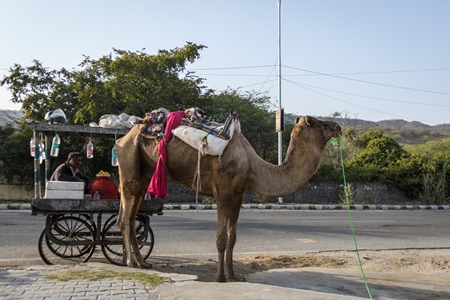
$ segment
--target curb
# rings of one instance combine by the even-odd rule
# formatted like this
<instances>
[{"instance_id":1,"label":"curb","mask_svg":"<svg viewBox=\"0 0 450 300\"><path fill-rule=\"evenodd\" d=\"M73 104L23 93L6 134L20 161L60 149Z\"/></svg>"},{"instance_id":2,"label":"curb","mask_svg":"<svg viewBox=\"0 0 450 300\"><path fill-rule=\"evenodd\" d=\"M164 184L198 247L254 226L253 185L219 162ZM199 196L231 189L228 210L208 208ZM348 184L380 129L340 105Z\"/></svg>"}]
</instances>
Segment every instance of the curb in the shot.
<instances>
[{"instance_id":1,"label":"curb","mask_svg":"<svg viewBox=\"0 0 450 300\"><path fill-rule=\"evenodd\" d=\"M262 205L243 204L240 209L249 209L272 210L345 210L351 209L352 210L450 210L450 205L350 205L349 207L346 205L285 205L281 204L271 205ZM217 205L211 205L199 204L198 207L194 204L168 204L163 206L165 210L217 210Z\"/></svg>"},{"instance_id":2,"label":"curb","mask_svg":"<svg viewBox=\"0 0 450 300\"><path fill-rule=\"evenodd\" d=\"M343 205L309 205L305 204L299 205L289 205L279 204L267 205L243 204L240 209L269 210L348 210L350 207L350 210L450 210L450 205L349 205L351 206ZM164 210L217 210L217 205L210 205L200 204L197 206L194 204L164 204ZM11 203L7 204L0 204L0 210L31 210L31 204L27 203Z\"/></svg>"},{"instance_id":3,"label":"curb","mask_svg":"<svg viewBox=\"0 0 450 300\"><path fill-rule=\"evenodd\" d=\"M7 204L0 204L0 210L12 209L17 210L31 210L31 204L29 203L11 203Z\"/></svg>"}]
</instances>

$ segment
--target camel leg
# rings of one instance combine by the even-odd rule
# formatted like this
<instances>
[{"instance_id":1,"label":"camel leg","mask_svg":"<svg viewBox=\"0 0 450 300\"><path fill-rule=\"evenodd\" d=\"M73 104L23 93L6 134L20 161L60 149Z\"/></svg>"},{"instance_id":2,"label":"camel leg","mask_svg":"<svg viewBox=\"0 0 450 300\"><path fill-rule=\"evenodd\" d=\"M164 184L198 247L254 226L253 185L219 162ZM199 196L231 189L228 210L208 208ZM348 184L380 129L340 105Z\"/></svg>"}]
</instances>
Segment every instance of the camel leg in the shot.
<instances>
[{"instance_id":1,"label":"camel leg","mask_svg":"<svg viewBox=\"0 0 450 300\"><path fill-rule=\"evenodd\" d=\"M233 250L237 240L237 235L236 231L237 227L237 223L239 216L240 211L243 198L243 193L233 194L233 199L231 204L229 217L228 222L228 241L226 249L226 258L225 263L226 273L228 280L233 281L244 281L246 280L235 275L233 265Z\"/></svg>"},{"instance_id":2,"label":"camel leg","mask_svg":"<svg viewBox=\"0 0 450 300\"><path fill-rule=\"evenodd\" d=\"M230 207L231 193L216 193L214 197L215 197L217 205L217 218L218 222L217 227L216 241L216 245L218 252L218 264L216 276L216 282L226 282L226 278L225 274L224 265L225 251L227 247L228 239L227 230L227 226L229 218Z\"/></svg>"},{"instance_id":3,"label":"camel leg","mask_svg":"<svg viewBox=\"0 0 450 300\"><path fill-rule=\"evenodd\" d=\"M127 263L127 266L131 267L135 267L137 263L139 267L147 268L151 268L152 266L146 263L141 255L136 235L135 224L136 215L140 205L141 197L142 199L141 193L136 196L131 195L124 190L126 189L122 189L122 199L118 217L117 222L122 234Z\"/></svg>"},{"instance_id":4,"label":"camel leg","mask_svg":"<svg viewBox=\"0 0 450 300\"><path fill-rule=\"evenodd\" d=\"M137 243L135 231L135 220L136 212L134 203L135 201L134 197L132 197L132 201L121 201L121 204L117 221L118 226L121 231L123 239L126 258L127 266L131 267L135 267L137 262L132 254L134 247L133 243Z\"/></svg>"}]
</instances>

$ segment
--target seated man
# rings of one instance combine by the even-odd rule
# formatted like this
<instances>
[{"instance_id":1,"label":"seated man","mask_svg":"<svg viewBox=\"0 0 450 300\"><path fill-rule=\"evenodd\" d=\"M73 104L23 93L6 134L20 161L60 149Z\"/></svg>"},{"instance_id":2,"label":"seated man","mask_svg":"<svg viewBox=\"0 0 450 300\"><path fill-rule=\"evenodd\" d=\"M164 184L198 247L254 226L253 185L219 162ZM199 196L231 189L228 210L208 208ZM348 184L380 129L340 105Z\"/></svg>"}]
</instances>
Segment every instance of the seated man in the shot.
<instances>
[{"instance_id":1,"label":"seated man","mask_svg":"<svg viewBox=\"0 0 450 300\"><path fill-rule=\"evenodd\" d=\"M87 194L89 189L89 178L80 174L79 172L79 168L81 164L81 155L78 151L69 153L67 161L56 168L49 181L64 181L85 182L85 194Z\"/></svg>"}]
</instances>

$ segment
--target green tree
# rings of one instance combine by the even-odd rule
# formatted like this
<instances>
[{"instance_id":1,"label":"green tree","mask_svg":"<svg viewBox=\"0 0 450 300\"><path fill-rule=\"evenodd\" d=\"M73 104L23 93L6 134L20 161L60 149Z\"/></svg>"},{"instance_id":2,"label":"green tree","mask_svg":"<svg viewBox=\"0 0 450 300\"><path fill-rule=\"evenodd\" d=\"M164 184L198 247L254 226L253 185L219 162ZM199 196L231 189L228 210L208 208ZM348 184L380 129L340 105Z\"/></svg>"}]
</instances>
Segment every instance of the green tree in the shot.
<instances>
[{"instance_id":1,"label":"green tree","mask_svg":"<svg viewBox=\"0 0 450 300\"><path fill-rule=\"evenodd\" d=\"M360 136L356 140L356 144L361 150L358 155L357 155L350 160L348 164L350 166L375 167L382 169L395 164L407 153L396 141L386 136L380 131L370 131Z\"/></svg>"},{"instance_id":2,"label":"green tree","mask_svg":"<svg viewBox=\"0 0 450 300\"><path fill-rule=\"evenodd\" d=\"M33 159L30 155L29 144L32 132L28 125L22 124L19 131L9 125L0 128L0 175L5 179L6 183L13 184L11 183L20 184L27 184L32 186L33 182L34 170Z\"/></svg>"},{"instance_id":3,"label":"green tree","mask_svg":"<svg viewBox=\"0 0 450 300\"><path fill-rule=\"evenodd\" d=\"M187 64L195 62L200 56L199 52L206 46L193 44L188 42L184 47L171 50L159 50L158 54L152 56L141 51L133 52L114 49L113 53L96 60L86 57L80 64L81 70L69 71L65 69L58 70L50 70L46 68L37 60L33 60L34 65L27 67L23 67L17 64L10 70L10 75L3 78L0 85L6 85L12 94L12 102L21 104L26 118L42 121L46 112L59 108L65 111L68 122L86 125L92 121L96 121L104 114L118 114L125 112L131 115L143 116L147 112L159 107L165 107L170 110L193 106L197 102L203 87L203 79L190 72L185 72Z\"/></svg>"},{"instance_id":4,"label":"green tree","mask_svg":"<svg viewBox=\"0 0 450 300\"><path fill-rule=\"evenodd\" d=\"M252 146L261 157L273 163L277 162L276 158L277 144L277 134L275 131L275 115L272 109L274 107L267 95L256 92L241 92L237 90L228 89L218 94L210 94L199 102L203 110L216 122L224 122L232 111L236 111L239 115L241 126L241 131L249 141Z\"/></svg>"},{"instance_id":5,"label":"green tree","mask_svg":"<svg viewBox=\"0 0 450 300\"><path fill-rule=\"evenodd\" d=\"M201 57L199 53L205 46L188 43L185 47L171 50L159 50L158 55L149 55L141 51L133 52L114 49L114 53L95 60L88 57L81 63L82 71L73 73L74 81L74 90L78 96L81 107L76 113L76 121L85 124L97 119L103 114L107 113L118 114L125 112L131 115L144 116L146 112L162 107L172 110L182 109L195 106L202 92L204 78L200 78L192 73L188 72L180 79L188 63L192 63Z\"/></svg>"}]
</instances>

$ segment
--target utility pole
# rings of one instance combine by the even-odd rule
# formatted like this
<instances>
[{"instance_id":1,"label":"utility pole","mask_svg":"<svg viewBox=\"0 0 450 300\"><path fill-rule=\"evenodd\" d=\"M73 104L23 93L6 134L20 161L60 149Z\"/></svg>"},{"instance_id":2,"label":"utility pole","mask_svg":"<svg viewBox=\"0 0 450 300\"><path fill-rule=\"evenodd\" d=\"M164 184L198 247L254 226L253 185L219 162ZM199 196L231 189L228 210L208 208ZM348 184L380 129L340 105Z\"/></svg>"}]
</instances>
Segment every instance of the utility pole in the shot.
<instances>
[{"instance_id":1,"label":"utility pole","mask_svg":"<svg viewBox=\"0 0 450 300\"><path fill-rule=\"evenodd\" d=\"M283 162L282 151L282 136L284 128L284 112L282 107L281 96L281 0L278 0L278 101L278 107L276 119L277 124L278 138L278 162L280 166ZM283 203L282 197L279 197L278 202Z\"/></svg>"}]
</instances>

